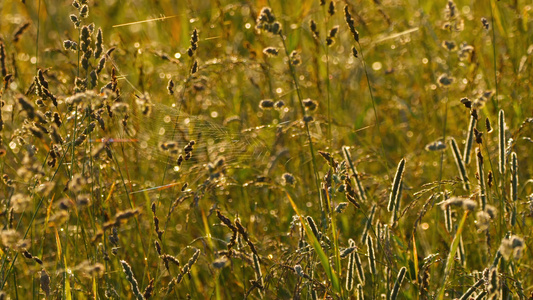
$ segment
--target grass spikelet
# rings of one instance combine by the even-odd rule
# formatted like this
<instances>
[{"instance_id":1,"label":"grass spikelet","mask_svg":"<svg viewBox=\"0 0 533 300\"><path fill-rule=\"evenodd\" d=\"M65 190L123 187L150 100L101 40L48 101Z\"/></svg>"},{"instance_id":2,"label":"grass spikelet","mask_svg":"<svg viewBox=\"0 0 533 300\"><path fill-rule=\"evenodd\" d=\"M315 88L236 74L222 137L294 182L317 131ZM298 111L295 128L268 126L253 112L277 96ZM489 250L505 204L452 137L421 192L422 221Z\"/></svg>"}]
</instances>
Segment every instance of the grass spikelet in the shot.
<instances>
[{"instance_id":1,"label":"grass spikelet","mask_svg":"<svg viewBox=\"0 0 533 300\"><path fill-rule=\"evenodd\" d=\"M499 168L500 174L504 174L506 169L506 165L505 144L505 118L504 111L500 109L499 114L499 118L498 127L499 129L498 134L498 142L499 148L498 146L499 160Z\"/></svg>"},{"instance_id":2,"label":"grass spikelet","mask_svg":"<svg viewBox=\"0 0 533 300\"><path fill-rule=\"evenodd\" d=\"M397 278L395 282L392 290L390 299L392 300L396 300L397 299L400 288L405 276L406 272L406 267L402 267L399 272Z\"/></svg>"},{"instance_id":3,"label":"grass spikelet","mask_svg":"<svg viewBox=\"0 0 533 300\"><path fill-rule=\"evenodd\" d=\"M3 42L3 41L0 40L0 66L2 77L5 77L7 74L6 59L6 55L5 46Z\"/></svg>"},{"instance_id":4,"label":"grass spikelet","mask_svg":"<svg viewBox=\"0 0 533 300\"><path fill-rule=\"evenodd\" d=\"M309 22L309 27L311 31L312 32L315 39L319 39L320 35L318 29L317 23L312 19Z\"/></svg>"},{"instance_id":5,"label":"grass spikelet","mask_svg":"<svg viewBox=\"0 0 533 300\"><path fill-rule=\"evenodd\" d=\"M344 14L346 22L354 38L355 42L359 43L359 34L357 30L355 28L355 22L349 10L349 7L346 5L344 8ZM357 57L356 53L354 53L354 56Z\"/></svg>"},{"instance_id":6,"label":"grass spikelet","mask_svg":"<svg viewBox=\"0 0 533 300\"><path fill-rule=\"evenodd\" d=\"M475 283L458 299L461 300L466 300L470 299L470 297L478 288L484 284L484 280L482 279L480 279Z\"/></svg>"},{"instance_id":7,"label":"grass spikelet","mask_svg":"<svg viewBox=\"0 0 533 300\"><path fill-rule=\"evenodd\" d=\"M316 224L314 220L311 216L307 216L306 219L310 228L317 239L320 240L321 235Z\"/></svg>"},{"instance_id":8,"label":"grass spikelet","mask_svg":"<svg viewBox=\"0 0 533 300\"><path fill-rule=\"evenodd\" d=\"M363 286L360 284L358 284L357 287L357 300L364 300L364 295Z\"/></svg>"},{"instance_id":9,"label":"grass spikelet","mask_svg":"<svg viewBox=\"0 0 533 300\"><path fill-rule=\"evenodd\" d=\"M477 167L478 171L478 180L480 187L480 197L482 210L485 210L485 208L487 204L486 194L485 179L483 163L483 156L480 149L478 147L476 150Z\"/></svg>"},{"instance_id":10,"label":"grass spikelet","mask_svg":"<svg viewBox=\"0 0 533 300\"><path fill-rule=\"evenodd\" d=\"M493 267L488 271L487 282L488 283L487 287L488 299L497 299L499 295L500 289L500 282L497 269Z\"/></svg>"},{"instance_id":11,"label":"grass spikelet","mask_svg":"<svg viewBox=\"0 0 533 300\"><path fill-rule=\"evenodd\" d=\"M399 162L398 166L393 182L388 204L387 208L389 212L392 212L398 204L400 196L400 187L405 167L405 159L403 159Z\"/></svg>"},{"instance_id":12,"label":"grass spikelet","mask_svg":"<svg viewBox=\"0 0 533 300\"><path fill-rule=\"evenodd\" d=\"M374 275L374 276L377 274L376 263L375 251L373 243L373 240L371 236L368 236L367 239L366 243L367 247L367 251L369 262L369 267L370 273Z\"/></svg>"},{"instance_id":13,"label":"grass spikelet","mask_svg":"<svg viewBox=\"0 0 533 300\"><path fill-rule=\"evenodd\" d=\"M255 275L256 280L260 286L260 290L264 287L264 281L261 269L259 257L255 254L253 254L253 263L254 267ZM262 292L260 291L259 291L260 297L263 298Z\"/></svg>"},{"instance_id":14,"label":"grass spikelet","mask_svg":"<svg viewBox=\"0 0 533 300\"><path fill-rule=\"evenodd\" d=\"M123 268L123 272L125 273L127 279L131 286L133 294L134 294L137 300L143 300L144 298L139 289L139 287L136 279L132 271L131 267L126 261L122 260L120 262Z\"/></svg>"},{"instance_id":15,"label":"grass spikelet","mask_svg":"<svg viewBox=\"0 0 533 300\"><path fill-rule=\"evenodd\" d=\"M355 265L355 251L353 251L353 252L349 254L348 267L347 266L346 285L346 290L350 291L352 290L354 285ZM355 246L355 242L351 239L349 241L350 248L351 247Z\"/></svg>"},{"instance_id":16,"label":"grass spikelet","mask_svg":"<svg viewBox=\"0 0 533 300\"><path fill-rule=\"evenodd\" d=\"M359 253L356 251L353 252L354 256L354 260L359 283L363 286L365 285L365 276L364 271Z\"/></svg>"},{"instance_id":17,"label":"grass spikelet","mask_svg":"<svg viewBox=\"0 0 533 300\"><path fill-rule=\"evenodd\" d=\"M46 297L49 297L50 293L50 277L46 270L43 268L40 273L40 286L43 292L45 293Z\"/></svg>"},{"instance_id":18,"label":"grass spikelet","mask_svg":"<svg viewBox=\"0 0 533 300\"><path fill-rule=\"evenodd\" d=\"M470 189L469 181L467 175L465 165L462 158L458 147L456 142L454 138L450 138L450 144L455 161L460 175L460 177L463 182L463 187L465 191L469 191Z\"/></svg>"},{"instance_id":19,"label":"grass spikelet","mask_svg":"<svg viewBox=\"0 0 533 300\"><path fill-rule=\"evenodd\" d=\"M467 135L465 147L463 155L464 164L467 165L470 163L470 159L474 137L474 127L475 129L477 123L477 119L473 116L471 116Z\"/></svg>"},{"instance_id":20,"label":"grass spikelet","mask_svg":"<svg viewBox=\"0 0 533 300\"><path fill-rule=\"evenodd\" d=\"M491 123L488 117L487 117L485 121L486 132L489 133L491 133L493 130Z\"/></svg>"},{"instance_id":21,"label":"grass spikelet","mask_svg":"<svg viewBox=\"0 0 533 300\"><path fill-rule=\"evenodd\" d=\"M156 279L152 278L149 283L144 292L143 291L143 295L144 299L149 299L152 295L154 286L154 282L155 280Z\"/></svg>"}]
</instances>

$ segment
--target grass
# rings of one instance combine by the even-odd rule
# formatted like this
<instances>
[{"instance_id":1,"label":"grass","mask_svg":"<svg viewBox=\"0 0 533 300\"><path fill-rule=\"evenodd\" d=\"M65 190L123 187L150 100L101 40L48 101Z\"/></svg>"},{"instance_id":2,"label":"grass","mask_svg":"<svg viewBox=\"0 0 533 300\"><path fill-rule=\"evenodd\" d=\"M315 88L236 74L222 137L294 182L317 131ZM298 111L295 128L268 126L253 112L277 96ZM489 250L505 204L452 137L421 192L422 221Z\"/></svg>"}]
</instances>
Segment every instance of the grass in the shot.
<instances>
[{"instance_id":1,"label":"grass","mask_svg":"<svg viewBox=\"0 0 533 300\"><path fill-rule=\"evenodd\" d=\"M0 62L1 74L0 165L3 182L0 188L0 296L15 299L59 298L66 299L208 299L379 299L528 299L533 291L531 233L533 210L533 169L531 147L533 130L532 79L533 11L528 1L503 2L437 1L146 1L33 1L5 0L0 3Z\"/></svg>"}]
</instances>

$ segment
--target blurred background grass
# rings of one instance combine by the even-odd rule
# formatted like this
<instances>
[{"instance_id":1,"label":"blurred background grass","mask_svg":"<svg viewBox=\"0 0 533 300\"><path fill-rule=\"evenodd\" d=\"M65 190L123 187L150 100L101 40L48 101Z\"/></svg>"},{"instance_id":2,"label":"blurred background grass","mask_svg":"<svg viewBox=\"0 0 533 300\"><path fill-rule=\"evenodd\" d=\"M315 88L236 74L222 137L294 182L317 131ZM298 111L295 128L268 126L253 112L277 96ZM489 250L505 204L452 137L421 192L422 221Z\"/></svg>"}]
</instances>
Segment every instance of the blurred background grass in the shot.
<instances>
[{"instance_id":1,"label":"blurred background grass","mask_svg":"<svg viewBox=\"0 0 533 300\"><path fill-rule=\"evenodd\" d=\"M230 298L247 293L254 271L247 260L233 259L231 266L218 271L210 265L224 247L230 230L219 225L214 208L240 218L258 247L268 284L266 298L287 298L300 289L301 279L284 268L303 259L297 254L298 232L289 230L294 215L280 181L286 171L296 176L297 186L289 188L301 210L319 220L320 213L301 112L284 55L269 58L261 51L268 46L283 48L279 37L256 32L255 21L262 6L269 5L283 26L289 51L299 50L303 62L296 70L304 98L317 99L319 106L309 127L315 149L333 153L338 160L342 158L341 145L350 146L367 193L372 197L357 210L350 206L344 213L335 215L343 248L350 237L358 242L372 201L378 205L376 219L389 220L385 209L395 166L402 157L407 159L402 210L400 221L393 229L393 274L410 260L415 221L423 210L423 230L416 230L419 260L433 253L446 254L453 236L445 231L441 209L432 205L422 208L429 194L415 195L424 184L459 178L450 150L427 152L424 145L446 137L455 137L463 149L471 113L459 101L462 97L477 98L483 91L495 91L493 99L479 112L479 130L487 117L496 129L498 109L505 109L508 138L514 138L512 148L519 156L521 226L514 228L502 223L492 226L493 242L475 230L474 219L469 219L471 229L464 241L469 263L464 269L456 270L451 290L459 295L471 284L469 274L488 266L504 232L511 231L531 241L528 197L531 193L531 141L521 138L532 134L530 122L518 135L517 130L533 112L531 101L533 40L532 5L526 1L456 1L459 17L464 23L464 31L443 31L445 1L336 1L336 14L330 17L317 1L90 1L87 23L103 29L105 50L116 47L99 79L98 90L110 80L111 67L116 68L123 101L132 107L127 127L121 126L121 116L106 119L109 128L97 131L75 152L76 159L59 168L55 195L46 197L32 224L30 211L16 216L22 230L31 225L29 251L44 260L56 294L66 296L64 281L68 278L74 297L101 298L113 288L122 297L131 293L118 260L128 260L142 289L155 277L158 298L171 277L164 269L152 244L156 238L149 205L157 203L157 213L167 229L161 242L165 253L178 256L183 265L197 248L203 251L188 280L182 282L169 297ZM51 91L62 100L73 94L74 80L78 72L77 53L63 50L64 39L78 40L78 33L68 16L76 12L69 1L22 1L3 0L0 4L0 32L16 76L2 96L5 127L2 133L3 146L9 152L1 161L3 172L15 179L25 148L14 138L25 117L15 105L15 95L28 91L38 68L46 69ZM89 208L72 211L63 227L45 227L56 199L75 196L61 190L73 173L82 173L92 181L83 189L94 197ZM33 272L40 268L19 258L3 289L13 297L39 297L39 277ZM172 138L174 121L179 115L180 147L203 134L192 157L177 173L157 147ZM89 242L106 220L130 206L141 208L141 214L120 227L118 253L113 256L110 241ZM96 138L119 138L143 141L112 145L115 160L96 159L88 155ZM355 18L365 63L351 54L353 39L343 18L343 5L349 6ZM198 73L191 77L192 59L186 55L194 28L199 31ZM441 45L445 41L474 46L473 56L464 61ZM105 276L86 277L75 267L86 261L105 264ZM487 158L496 167L498 149L496 133L484 134ZM227 161L226 173L221 180L212 180L207 165L222 157ZM147 94L154 104L154 111L148 118L135 109L137 96ZM168 215L172 203L183 194L178 189L185 181L197 199L187 199ZM263 110L258 107L262 99L284 100L287 110ZM326 50L323 38L333 25L341 26L334 45ZM378 131L364 68L368 70L380 125ZM438 290L443 266L432 269L431 291ZM28 140L39 148L37 160L45 162L47 141ZM316 20L323 41L316 43L308 26L311 19ZM18 42L12 42L13 32L26 21L31 25ZM133 194L129 192L179 182L175 188ZM456 78L451 86L440 87L437 80L443 73ZM533 284L527 265L521 272L526 292ZM417 283L404 284L406 298L415 299ZM459 183L444 186L454 195L464 194ZM328 164L321 159L317 165L321 179L328 171ZM61 133L66 137L75 126L72 121L66 121ZM62 101L57 111L66 117L73 115ZM170 78L177 84L173 97L166 90ZM15 252L5 249L2 257L5 266ZM15 189L23 190L32 184L19 179ZM475 163L468 165L471 182L475 182ZM343 193L334 193L333 203L345 202ZM489 19L491 29L483 30L481 17ZM5 185L2 196L8 199L13 191ZM42 181L51 180L54 170L48 169ZM330 98L331 124L327 115L328 92ZM528 251L523 260L532 258ZM490 193L498 195L496 186Z\"/></svg>"}]
</instances>

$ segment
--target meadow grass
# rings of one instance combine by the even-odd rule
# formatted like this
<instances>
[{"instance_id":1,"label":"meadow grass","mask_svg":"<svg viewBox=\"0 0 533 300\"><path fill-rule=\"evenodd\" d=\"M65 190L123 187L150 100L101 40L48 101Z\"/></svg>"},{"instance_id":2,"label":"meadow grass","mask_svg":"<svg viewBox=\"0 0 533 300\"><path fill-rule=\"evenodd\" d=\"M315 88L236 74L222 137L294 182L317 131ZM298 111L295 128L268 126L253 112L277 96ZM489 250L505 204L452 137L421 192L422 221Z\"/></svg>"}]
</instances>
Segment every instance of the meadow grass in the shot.
<instances>
[{"instance_id":1,"label":"meadow grass","mask_svg":"<svg viewBox=\"0 0 533 300\"><path fill-rule=\"evenodd\" d=\"M528 1L354 1L240 1L218 0L184 1L114 0L34 1L4 0L0 2L0 164L2 179L0 202L0 299L292 299L531 299L533 292L531 233L533 210L533 107L532 103L533 7Z\"/></svg>"}]
</instances>

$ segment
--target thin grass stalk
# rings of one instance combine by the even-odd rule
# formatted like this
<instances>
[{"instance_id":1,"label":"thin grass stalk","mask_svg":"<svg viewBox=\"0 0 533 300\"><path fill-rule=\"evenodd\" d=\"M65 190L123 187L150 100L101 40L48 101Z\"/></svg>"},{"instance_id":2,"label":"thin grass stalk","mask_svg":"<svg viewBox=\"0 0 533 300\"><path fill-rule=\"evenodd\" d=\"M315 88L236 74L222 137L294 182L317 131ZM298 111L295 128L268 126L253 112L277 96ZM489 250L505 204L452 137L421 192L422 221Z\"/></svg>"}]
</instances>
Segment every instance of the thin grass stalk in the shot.
<instances>
[{"instance_id":1,"label":"thin grass stalk","mask_svg":"<svg viewBox=\"0 0 533 300\"><path fill-rule=\"evenodd\" d=\"M477 123L477 119L472 116L471 115L466 141L463 157L465 165L467 165L470 163L470 159L471 155L473 142L474 138L474 127L475 129Z\"/></svg>"},{"instance_id":2,"label":"thin grass stalk","mask_svg":"<svg viewBox=\"0 0 533 300\"><path fill-rule=\"evenodd\" d=\"M499 114L499 119L498 126L499 130L498 132L499 136L498 141L499 149L498 147L499 159L499 171L502 176L505 173L506 167L505 142L505 118L504 111L500 109Z\"/></svg>"},{"instance_id":3,"label":"thin grass stalk","mask_svg":"<svg viewBox=\"0 0 533 300\"><path fill-rule=\"evenodd\" d=\"M460 154L459 149L456 142L454 138L452 138L454 137L450 138L450 147L451 145L453 155L458 169L461 179L463 182L463 186L464 190L468 192L470 189L469 181L467 175L465 166Z\"/></svg>"},{"instance_id":4,"label":"thin grass stalk","mask_svg":"<svg viewBox=\"0 0 533 300\"><path fill-rule=\"evenodd\" d=\"M517 210L516 203L518 199L518 186L519 182L518 173L518 163L517 156L515 152L511 152L511 180L510 197L513 203L512 207L511 220L511 224L513 227L516 223L517 215Z\"/></svg>"},{"instance_id":5,"label":"thin grass stalk","mask_svg":"<svg viewBox=\"0 0 533 300\"><path fill-rule=\"evenodd\" d=\"M514 151L511 154L511 182L510 197L514 203L518 200L518 186L519 182L518 175L518 164L517 155Z\"/></svg>"},{"instance_id":6,"label":"thin grass stalk","mask_svg":"<svg viewBox=\"0 0 533 300\"><path fill-rule=\"evenodd\" d=\"M330 80L329 51L329 46L321 43L324 47L326 59L326 84L327 106L327 113L328 125L327 129L329 145L331 149L332 144L331 121L331 104L330 89L331 84ZM326 7L324 4L323 9L323 15L325 20L324 25L324 31L326 34L328 30L329 20L330 18L326 11Z\"/></svg>"},{"instance_id":7,"label":"thin grass stalk","mask_svg":"<svg viewBox=\"0 0 533 300\"><path fill-rule=\"evenodd\" d=\"M493 10L495 5L494 1L490 1L490 5L491 7L490 11L491 15L491 19L492 25L491 23L492 31L493 63L494 79L495 89L495 97L492 97L493 106L494 106L497 112L499 109L499 93L497 75L497 61L496 40L495 30L494 26L495 22Z\"/></svg>"},{"instance_id":8,"label":"thin grass stalk","mask_svg":"<svg viewBox=\"0 0 533 300\"><path fill-rule=\"evenodd\" d=\"M406 267L402 267L399 272L396 280L391 293L390 300L396 300L398 296L401 285L405 277L406 271Z\"/></svg>"},{"instance_id":9,"label":"thin grass stalk","mask_svg":"<svg viewBox=\"0 0 533 300\"><path fill-rule=\"evenodd\" d=\"M444 299L445 290L446 282L451 270L453 269L454 259L456 253L459 246L459 241L467 218L470 211L465 211L457 229L456 233L451 245L449 254L447 260L441 287L437 297L438 300Z\"/></svg>"}]
</instances>

